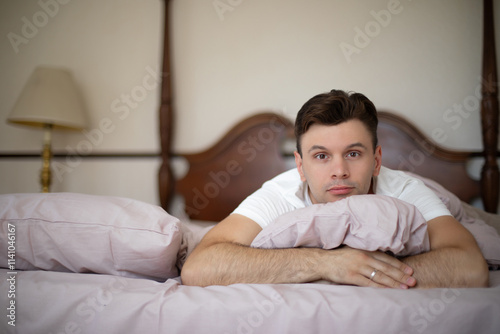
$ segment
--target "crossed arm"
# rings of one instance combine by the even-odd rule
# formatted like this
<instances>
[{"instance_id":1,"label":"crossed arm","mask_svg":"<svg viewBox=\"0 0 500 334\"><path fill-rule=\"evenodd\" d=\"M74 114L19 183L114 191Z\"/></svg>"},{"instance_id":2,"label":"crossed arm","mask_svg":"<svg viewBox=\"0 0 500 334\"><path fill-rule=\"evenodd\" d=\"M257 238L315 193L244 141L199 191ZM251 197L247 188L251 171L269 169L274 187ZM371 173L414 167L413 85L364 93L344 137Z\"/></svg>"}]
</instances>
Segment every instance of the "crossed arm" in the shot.
<instances>
[{"instance_id":1,"label":"crossed arm","mask_svg":"<svg viewBox=\"0 0 500 334\"><path fill-rule=\"evenodd\" d=\"M426 288L439 287L484 287L488 286L489 276L488 267L474 238L456 219L451 216L440 216L428 222L428 229L431 251L429 252L405 258L402 261L414 269L414 277L416 278L418 287Z\"/></svg>"},{"instance_id":2,"label":"crossed arm","mask_svg":"<svg viewBox=\"0 0 500 334\"><path fill-rule=\"evenodd\" d=\"M421 287L461 287L488 286L488 269L480 251L472 235L451 216L438 217L428 222L431 252L406 258L401 261L381 252L371 252L344 247L332 250L311 248L271 249L259 249L248 247L261 230L260 226L244 216L233 214L218 224L206 235L188 258L181 273L183 283L187 285L227 285L235 283L299 283L326 280L336 283L363 286L400 288ZM374 270L378 271L373 279L368 278Z\"/></svg>"}]
</instances>

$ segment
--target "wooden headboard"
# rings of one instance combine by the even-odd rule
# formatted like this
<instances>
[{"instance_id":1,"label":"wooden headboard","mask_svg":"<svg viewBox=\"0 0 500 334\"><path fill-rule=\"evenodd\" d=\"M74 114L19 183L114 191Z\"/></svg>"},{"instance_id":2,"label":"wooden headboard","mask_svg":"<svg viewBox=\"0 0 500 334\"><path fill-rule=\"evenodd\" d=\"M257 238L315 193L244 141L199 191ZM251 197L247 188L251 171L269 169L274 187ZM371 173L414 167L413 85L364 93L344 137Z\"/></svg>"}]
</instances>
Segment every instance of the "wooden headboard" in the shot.
<instances>
[{"instance_id":1,"label":"wooden headboard","mask_svg":"<svg viewBox=\"0 0 500 334\"><path fill-rule=\"evenodd\" d=\"M195 154L174 154L172 147L173 122L174 118L170 60L171 49L169 26L169 0L165 0L165 17L163 73L160 114L160 129L162 156L162 164L159 171L159 187L161 206L168 210L174 194L180 194L185 200L186 212L191 218L200 220L219 221L226 217L245 197L260 187L263 182L287 169L285 158L291 153L283 148L284 143L293 139L293 125L290 120L278 114L270 112L262 112L242 120L209 149ZM476 197L481 197L486 211L496 212L499 198L499 172L497 163L498 149L498 94L497 85L482 85L481 124L484 150L482 152L454 151L443 148L428 138L415 126L405 119L390 112L379 111L379 140L382 147L382 157L383 165L395 169L407 170L432 179L440 183L467 203ZM483 70L481 74L491 82L497 82L497 77L492 0L484 0ZM467 173L466 166L468 159L479 156L485 159L480 181L473 180ZM186 176L180 180L175 179L172 172L172 159L176 156L183 156L190 165Z\"/></svg>"},{"instance_id":2,"label":"wooden headboard","mask_svg":"<svg viewBox=\"0 0 500 334\"><path fill-rule=\"evenodd\" d=\"M287 139L293 138L293 124L285 118L273 113L260 113L242 121L230 130L222 139L207 150L196 154L187 154L183 155L190 167L188 174L176 183L175 191L184 197L186 208L186 212L192 219L216 221L221 220L231 213L242 200L260 187L262 183L288 169L285 160L285 154L282 148Z\"/></svg>"}]
</instances>

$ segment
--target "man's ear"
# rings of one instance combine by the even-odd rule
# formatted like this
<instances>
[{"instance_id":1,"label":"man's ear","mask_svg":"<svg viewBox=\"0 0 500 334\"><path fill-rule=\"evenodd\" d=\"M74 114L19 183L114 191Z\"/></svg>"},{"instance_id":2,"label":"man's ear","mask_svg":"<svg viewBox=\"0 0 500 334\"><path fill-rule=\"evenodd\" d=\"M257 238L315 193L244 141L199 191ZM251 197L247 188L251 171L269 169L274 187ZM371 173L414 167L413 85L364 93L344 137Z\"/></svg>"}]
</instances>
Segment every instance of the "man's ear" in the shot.
<instances>
[{"instance_id":1,"label":"man's ear","mask_svg":"<svg viewBox=\"0 0 500 334\"><path fill-rule=\"evenodd\" d=\"M304 175L302 167L303 163L301 155L296 151L294 151L295 162L299 173L301 178L301 181L305 182L306 180L305 175Z\"/></svg>"},{"instance_id":2,"label":"man's ear","mask_svg":"<svg viewBox=\"0 0 500 334\"><path fill-rule=\"evenodd\" d=\"M373 176L378 176L382 165L382 150L380 145L378 145L375 150L374 159L374 165Z\"/></svg>"}]
</instances>

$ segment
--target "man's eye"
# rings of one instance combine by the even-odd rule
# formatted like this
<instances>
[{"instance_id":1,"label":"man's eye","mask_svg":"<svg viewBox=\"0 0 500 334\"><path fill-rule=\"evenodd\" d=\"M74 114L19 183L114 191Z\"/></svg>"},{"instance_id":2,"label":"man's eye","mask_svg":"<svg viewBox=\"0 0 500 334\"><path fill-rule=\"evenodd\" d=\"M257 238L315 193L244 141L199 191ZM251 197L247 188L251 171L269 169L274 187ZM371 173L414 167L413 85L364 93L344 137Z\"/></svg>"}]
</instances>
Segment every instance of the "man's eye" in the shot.
<instances>
[{"instance_id":1,"label":"man's eye","mask_svg":"<svg viewBox=\"0 0 500 334\"><path fill-rule=\"evenodd\" d=\"M358 152L351 152L347 154L347 157L354 158L359 156L361 154Z\"/></svg>"},{"instance_id":2,"label":"man's eye","mask_svg":"<svg viewBox=\"0 0 500 334\"><path fill-rule=\"evenodd\" d=\"M322 153L318 154L314 157L316 157L316 159L323 160L327 158L326 154L320 154Z\"/></svg>"}]
</instances>

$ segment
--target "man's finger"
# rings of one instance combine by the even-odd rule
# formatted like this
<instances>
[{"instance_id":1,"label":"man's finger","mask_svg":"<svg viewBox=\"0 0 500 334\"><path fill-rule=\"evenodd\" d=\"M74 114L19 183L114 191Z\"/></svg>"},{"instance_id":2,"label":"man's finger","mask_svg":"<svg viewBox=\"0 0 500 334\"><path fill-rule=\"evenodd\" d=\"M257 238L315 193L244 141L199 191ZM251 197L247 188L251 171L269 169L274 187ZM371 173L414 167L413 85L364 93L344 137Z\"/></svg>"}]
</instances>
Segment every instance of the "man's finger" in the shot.
<instances>
[{"instance_id":1,"label":"man's finger","mask_svg":"<svg viewBox=\"0 0 500 334\"><path fill-rule=\"evenodd\" d=\"M365 273L366 277L375 282L389 287L405 289L416 285L416 281L414 277L410 276L413 274L413 269L400 261L386 254L378 252L373 252L372 255L375 260L372 264L372 271L368 270L370 273ZM372 273L375 269L375 274Z\"/></svg>"}]
</instances>

